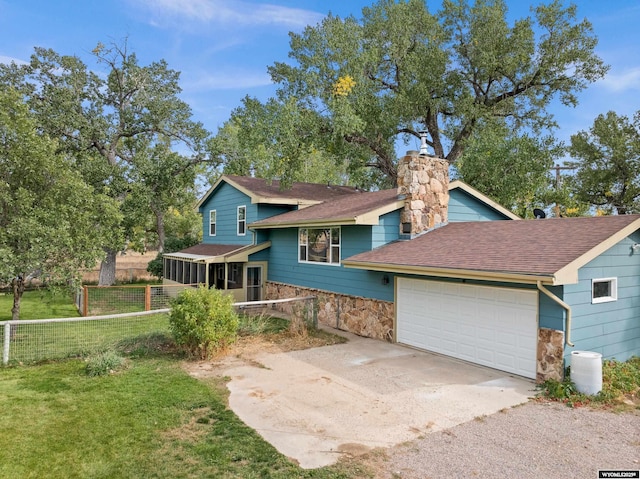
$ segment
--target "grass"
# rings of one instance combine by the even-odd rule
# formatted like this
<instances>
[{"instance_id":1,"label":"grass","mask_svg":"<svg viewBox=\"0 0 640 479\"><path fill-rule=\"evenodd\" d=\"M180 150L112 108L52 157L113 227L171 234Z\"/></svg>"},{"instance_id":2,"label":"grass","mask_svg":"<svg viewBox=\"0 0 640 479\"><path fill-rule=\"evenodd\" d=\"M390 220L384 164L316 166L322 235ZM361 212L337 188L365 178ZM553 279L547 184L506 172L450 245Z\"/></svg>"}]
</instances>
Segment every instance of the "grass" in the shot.
<instances>
[{"instance_id":1,"label":"grass","mask_svg":"<svg viewBox=\"0 0 640 479\"><path fill-rule=\"evenodd\" d=\"M168 332L168 314L154 314L154 315L111 319L102 319L98 321L87 321L41 324L31 324L27 321L14 327L14 336L11 341L10 352L10 363L26 363L39 361L47 359L57 359L78 356L85 356L92 353L108 350L123 339L151 332ZM4 338L4 330L1 330L0 337Z\"/></svg>"},{"instance_id":2,"label":"grass","mask_svg":"<svg viewBox=\"0 0 640 479\"><path fill-rule=\"evenodd\" d=\"M68 293L60 291L52 292L46 289L27 291L23 294L21 301L20 319L41 319L71 317L75 317L80 316ZM0 293L0 321L7 321L12 319L11 314L11 310L13 306L13 295L10 293Z\"/></svg>"},{"instance_id":3,"label":"grass","mask_svg":"<svg viewBox=\"0 0 640 479\"><path fill-rule=\"evenodd\" d=\"M360 466L343 464L314 470L303 470L283 456L227 408L228 393L222 378L199 381L189 376L180 366L180 359L166 334L143 335L123 342L116 347L117 354L127 357L128 367L111 374L89 377L84 360L73 359L26 367L0 369L0 431L0 478L198 478L205 477L228 478L335 478L371 477Z\"/></svg>"},{"instance_id":4,"label":"grass","mask_svg":"<svg viewBox=\"0 0 640 479\"><path fill-rule=\"evenodd\" d=\"M602 375L603 382L602 389L597 395L586 395L578 392L570 378L570 371L564 381L560 382L553 380L547 381L540 386L539 397L562 402L572 407L588 406L611 409L619 411L636 409L640 411L640 357L631 357L626 363L613 360L603 360Z\"/></svg>"}]
</instances>

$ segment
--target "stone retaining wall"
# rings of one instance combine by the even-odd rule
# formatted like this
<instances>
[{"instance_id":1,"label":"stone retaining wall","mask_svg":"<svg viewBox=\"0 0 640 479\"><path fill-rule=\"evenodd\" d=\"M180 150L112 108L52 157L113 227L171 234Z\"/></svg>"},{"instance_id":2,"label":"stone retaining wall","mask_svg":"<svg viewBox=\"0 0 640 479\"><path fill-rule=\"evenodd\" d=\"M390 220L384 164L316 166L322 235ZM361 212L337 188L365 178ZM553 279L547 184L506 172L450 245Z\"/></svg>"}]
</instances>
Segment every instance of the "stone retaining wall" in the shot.
<instances>
[{"instance_id":1,"label":"stone retaining wall","mask_svg":"<svg viewBox=\"0 0 640 479\"><path fill-rule=\"evenodd\" d=\"M319 306L318 313L318 322L337 329L344 330L362 336L389 341L393 341L394 303L367 298L350 296L316 289L300 287L274 282L266 282L266 300L289 298L299 296L313 295L317 297ZM279 309L290 314L295 306L292 302L275 306Z\"/></svg>"}]
</instances>

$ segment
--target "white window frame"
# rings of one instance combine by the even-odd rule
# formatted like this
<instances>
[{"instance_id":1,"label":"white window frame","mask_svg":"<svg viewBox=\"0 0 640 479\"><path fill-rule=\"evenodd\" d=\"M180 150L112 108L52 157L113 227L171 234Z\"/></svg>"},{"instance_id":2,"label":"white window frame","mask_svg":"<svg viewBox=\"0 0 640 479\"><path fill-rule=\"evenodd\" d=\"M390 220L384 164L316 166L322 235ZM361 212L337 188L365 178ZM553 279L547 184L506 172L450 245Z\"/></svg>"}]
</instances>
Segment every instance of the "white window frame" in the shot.
<instances>
[{"instance_id":1,"label":"white window frame","mask_svg":"<svg viewBox=\"0 0 640 479\"><path fill-rule=\"evenodd\" d=\"M298 262L308 264L334 266L340 266L341 262L341 252L342 246L341 231L341 227L333 227L298 228ZM309 260L309 254L310 248L308 242L309 234L309 230L329 230L330 234L328 251L329 255L327 262ZM334 235L332 234L333 230L337 231L337 243L334 243ZM306 243L303 244L301 240L303 230L305 233ZM303 258L303 246L305 254ZM333 256L337 254L337 259Z\"/></svg>"},{"instance_id":2,"label":"white window frame","mask_svg":"<svg viewBox=\"0 0 640 479\"><path fill-rule=\"evenodd\" d=\"M592 285L591 289L592 299L592 304L595 304L607 302L617 301L618 297L617 284L617 277L611 277L609 278L596 278L592 279ZM610 295L597 297L595 295L595 285L599 283L610 283Z\"/></svg>"},{"instance_id":3,"label":"white window frame","mask_svg":"<svg viewBox=\"0 0 640 479\"><path fill-rule=\"evenodd\" d=\"M237 207L237 235L240 236L245 236L246 234L246 205L242 205ZM240 214L241 208L244 212L244 218L240 220ZM243 226L243 232L240 232L240 227L241 223Z\"/></svg>"},{"instance_id":4,"label":"white window frame","mask_svg":"<svg viewBox=\"0 0 640 479\"><path fill-rule=\"evenodd\" d=\"M217 230L217 211L214 209L209 211L209 236L216 236ZM214 231L212 234L211 231L212 225L214 227Z\"/></svg>"}]
</instances>

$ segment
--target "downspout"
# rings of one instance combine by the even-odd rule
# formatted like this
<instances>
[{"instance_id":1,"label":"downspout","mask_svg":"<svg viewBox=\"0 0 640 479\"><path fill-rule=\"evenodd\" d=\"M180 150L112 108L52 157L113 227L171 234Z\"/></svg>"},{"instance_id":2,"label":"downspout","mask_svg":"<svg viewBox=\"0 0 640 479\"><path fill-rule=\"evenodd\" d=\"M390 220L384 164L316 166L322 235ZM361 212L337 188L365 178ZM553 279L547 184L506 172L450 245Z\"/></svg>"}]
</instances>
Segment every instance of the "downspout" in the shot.
<instances>
[{"instance_id":1,"label":"downspout","mask_svg":"<svg viewBox=\"0 0 640 479\"><path fill-rule=\"evenodd\" d=\"M566 303L543 286L541 281L537 281L537 286L538 290L542 292L556 303L566 310L566 322L565 343L567 346L574 347L574 344L570 341L571 329L571 307Z\"/></svg>"}]
</instances>

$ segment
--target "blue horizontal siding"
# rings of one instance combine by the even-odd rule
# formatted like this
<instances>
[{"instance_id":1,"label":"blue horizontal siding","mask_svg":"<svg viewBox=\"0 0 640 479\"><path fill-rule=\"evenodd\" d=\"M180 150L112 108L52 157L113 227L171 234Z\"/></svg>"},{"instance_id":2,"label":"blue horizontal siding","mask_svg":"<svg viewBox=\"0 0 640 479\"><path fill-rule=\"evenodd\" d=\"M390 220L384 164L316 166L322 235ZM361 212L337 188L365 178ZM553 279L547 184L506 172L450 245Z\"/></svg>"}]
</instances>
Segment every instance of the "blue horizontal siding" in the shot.
<instances>
[{"instance_id":1,"label":"blue horizontal siding","mask_svg":"<svg viewBox=\"0 0 640 479\"><path fill-rule=\"evenodd\" d=\"M479 221L505 220L509 218L459 188L456 188L450 191L450 196L448 208L448 222Z\"/></svg>"},{"instance_id":2,"label":"blue horizontal siding","mask_svg":"<svg viewBox=\"0 0 640 479\"><path fill-rule=\"evenodd\" d=\"M269 250L269 257L268 280L294 285L345 294L389 301L393 301L393 275L386 274L389 279L389 284L383 285L383 273L352 269L348 269L341 265L337 266L320 263L298 263L298 228L293 228L271 230L270 237L272 244ZM371 249L371 226L346 226L341 228L341 259Z\"/></svg>"},{"instance_id":3,"label":"blue horizontal siding","mask_svg":"<svg viewBox=\"0 0 640 479\"><path fill-rule=\"evenodd\" d=\"M242 205L246 206L246 212L247 224L257 220L257 205L252 205L249 197L223 181L216 190L202 206L201 209L203 217L203 243L212 244L233 244L244 245L251 244L253 240L253 234L247 229L246 233L243 237L237 234L237 207ZM216 209L216 236L209 236L209 211Z\"/></svg>"},{"instance_id":4,"label":"blue horizontal siding","mask_svg":"<svg viewBox=\"0 0 640 479\"><path fill-rule=\"evenodd\" d=\"M640 356L640 253L632 253L632 244L640 242L640 233L636 232L615 245L584 266L579 271L579 280L577 284L566 286L565 300L572 308L573 317L572 326L572 340L576 347L565 349L565 359L569 359L572 350L587 350L601 353L604 358L613 358L623 361L634 355ZM592 304L592 280L600 278L617 278L618 288L618 300L609 302Z\"/></svg>"},{"instance_id":5,"label":"blue horizontal siding","mask_svg":"<svg viewBox=\"0 0 640 479\"><path fill-rule=\"evenodd\" d=\"M372 245L373 249L380 247L398 239L400 230L400 209L381 216L379 220L379 224L372 227L371 233Z\"/></svg>"}]
</instances>

